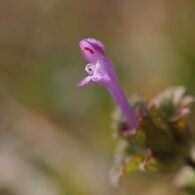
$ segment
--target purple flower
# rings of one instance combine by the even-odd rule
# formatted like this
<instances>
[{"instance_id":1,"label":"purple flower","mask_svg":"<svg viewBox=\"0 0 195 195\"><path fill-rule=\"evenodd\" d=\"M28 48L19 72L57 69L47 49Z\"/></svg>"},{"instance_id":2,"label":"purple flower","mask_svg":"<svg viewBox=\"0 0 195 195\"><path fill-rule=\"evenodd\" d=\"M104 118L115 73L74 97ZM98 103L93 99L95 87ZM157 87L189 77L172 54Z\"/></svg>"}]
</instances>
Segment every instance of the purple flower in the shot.
<instances>
[{"instance_id":1,"label":"purple flower","mask_svg":"<svg viewBox=\"0 0 195 195\"><path fill-rule=\"evenodd\" d=\"M106 57L103 44L99 41L92 39L88 38L90 39L85 39L81 41L80 42L80 48L83 55L89 63L89 64L86 65L85 69L88 74L88 76L82 80L80 81L79 86L81 86L85 85L90 82L94 82L102 85L105 86L110 93L121 109L126 119L131 131L135 131L135 130L137 126L137 118L133 110L133 109L129 103L127 98L124 93L117 79L113 65L111 61Z\"/></svg>"}]
</instances>

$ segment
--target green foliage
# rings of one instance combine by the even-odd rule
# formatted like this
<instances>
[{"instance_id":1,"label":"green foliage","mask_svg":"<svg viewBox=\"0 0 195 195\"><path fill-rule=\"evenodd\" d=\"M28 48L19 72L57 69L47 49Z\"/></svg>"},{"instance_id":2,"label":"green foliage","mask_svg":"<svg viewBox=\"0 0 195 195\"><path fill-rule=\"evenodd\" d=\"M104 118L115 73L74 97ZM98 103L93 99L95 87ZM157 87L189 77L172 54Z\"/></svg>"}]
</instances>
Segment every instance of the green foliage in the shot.
<instances>
[{"instance_id":1,"label":"green foliage","mask_svg":"<svg viewBox=\"0 0 195 195\"><path fill-rule=\"evenodd\" d=\"M185 162L189 154L190 140L190 131L187 120L191 103L193 102L193 98L187 94L185 88L181 87L176 87L167 90L158 95L150 103L146 103L139 97L134 98L134 108L140 120L136 132L132 133L128 130L123 116L119 109L117 109L114 118L115 136L119 141L125 143L116 153L121 158L115 161L114 170L120 170L120 177L117 178L113 170L113 177L119 182L124 175L136 170L145 171L153 171L170 172L179 169Z\"/></svg>"},{"instance_id":2,"label":"green foliage","mask_svg":"<svg viewBox=\"0 0 195 195\"><path fill-rule=\"evenodd\" d=\"M131 172L139 168L140 163L143 161L143 157L138 155L135 155L131 157L126 163L124 167L124 172L127 173Z\"/></svg>"}]
</instances>

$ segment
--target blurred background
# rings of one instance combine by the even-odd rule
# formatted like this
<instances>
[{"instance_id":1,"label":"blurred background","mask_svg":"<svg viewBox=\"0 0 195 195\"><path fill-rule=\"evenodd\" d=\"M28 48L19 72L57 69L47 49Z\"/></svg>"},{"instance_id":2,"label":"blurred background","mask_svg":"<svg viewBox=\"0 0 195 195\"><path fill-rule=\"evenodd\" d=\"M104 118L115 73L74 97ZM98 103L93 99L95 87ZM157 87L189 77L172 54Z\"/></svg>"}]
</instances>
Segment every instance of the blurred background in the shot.
<instances>
[{"instance_id":1,"label":"blurred background","mask_svg":"<svg viewBox=\"0 0 195 195\"><path fill-rule=\"evenodd\" d=\"M164 88L177 85L185 85L191 94L195 95L195 2L190 0L83 0L0 0L0 7L0 195L125 195L129 194L150 195L174 195L179 193L172 186L173 175L158 175L134 173L127 177L118 188L112 188L109 172L113 162L113 158L116 142L112 137L111 120L111 114L115 106L113 101L105 89L95 84L90 84L82 88L77 87L78 81L85 76L84 69L86 62L81 55L78 44L81 39L91 37L101 40L105 45L107 54L115 65L118 76L125 91L128 96L138 94L147 100Z\"/></svg>"}]
</instances>

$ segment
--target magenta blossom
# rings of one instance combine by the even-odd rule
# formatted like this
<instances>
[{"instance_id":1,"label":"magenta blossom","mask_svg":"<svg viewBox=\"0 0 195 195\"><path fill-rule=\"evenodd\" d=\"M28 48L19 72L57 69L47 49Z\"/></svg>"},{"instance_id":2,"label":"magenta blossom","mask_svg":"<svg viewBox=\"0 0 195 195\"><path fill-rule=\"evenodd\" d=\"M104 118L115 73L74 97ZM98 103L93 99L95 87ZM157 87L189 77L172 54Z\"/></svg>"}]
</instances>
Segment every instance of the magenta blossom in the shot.
<instances>
[{"instance_id":1,"label":"magenta blossom","mask_svg":"<svg viewBox=\"0 0 195 195\"><path fill-rule=\"evenodd\" d=\"M117 79L113 65L111 61L106 57L103 44L99 41L92 39L88 38L90 39L85 39L81 41L80 42L80 48L83 55L89 63L89 64L86 65L85 69L88 74L88 76L82 80L80 81L79 86L82 86L90 82L94 82L102 85L105 86L119 106L124 114L129 125L132 132L136 130L137 124L137 118L133 110L133 109L129 103L127 98L124 93Z\"/></svg>"}]
</instances>

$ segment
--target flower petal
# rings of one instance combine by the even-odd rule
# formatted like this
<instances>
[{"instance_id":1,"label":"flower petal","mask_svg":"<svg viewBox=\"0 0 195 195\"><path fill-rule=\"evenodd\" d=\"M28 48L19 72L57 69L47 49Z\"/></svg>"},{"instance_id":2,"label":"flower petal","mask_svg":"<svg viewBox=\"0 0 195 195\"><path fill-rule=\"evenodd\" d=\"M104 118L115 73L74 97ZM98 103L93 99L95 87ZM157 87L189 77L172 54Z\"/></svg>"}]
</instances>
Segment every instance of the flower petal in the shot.
<instances>
[{"instance_id":1,"label":"flower petal","mask_svg":"<svg viewBox=\"0 0 195 195\"><path fill-rule=\"evenodd\" d=\"M105 69L104 65L103 65L98 61L95 66L95 70L93 76L94 80L97 80L98 77L100 81L100 78L103 82L104 80L104 83L110 81L111 80L109 76L107 71Z\"/></svg>"},{"instance_id":2,"label":"flower petal","mask_svg":"<svg viewBox=\"0 0 195 195\"><path fill-rule=\"evenodd\" d=\"M95 63L100 59L101 59L105 58L103 45L100 42L93 39L82 39L84 40L80 41L80 48L83 55L86 59L87 60L91 63Z\"/></svg>"},{"instance_id":3,"label":"flower petal","mask_svg":"<svg viewBox=\"0 0 195 195\"><path fill-rule=\"evenodd\" d=\"M85 68L85 70L91 77L94 73L96 68L96 65L94 64L87 64Z\"/></svg>"},{"instance_id":4,"label":"flower petal","mask_svg":"<svg viewBox=\"0 0 195 195\"><path fill-rule=\"evenodd\" d=\"M87 41L91 43L91 44L95 44L96 45L102 49L104 52L104 46L102 42L93 38L86 38L88 39L84 39Z\"/></svg>"},{"instance_id":5,"label":"flower petal","mask_svg":"<svg viewBox=\"0 0 195 195\"><path fill-rule=\"evenodd\" d=\"M79 86L83 86L87 84L91 81L91 76L88 76L86 77L79 82L78 84Z\"/></svg>"}]
</instances>

